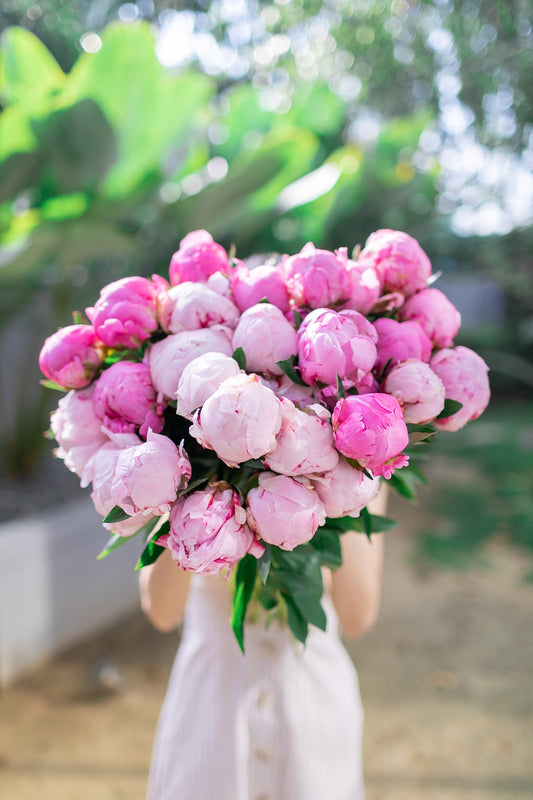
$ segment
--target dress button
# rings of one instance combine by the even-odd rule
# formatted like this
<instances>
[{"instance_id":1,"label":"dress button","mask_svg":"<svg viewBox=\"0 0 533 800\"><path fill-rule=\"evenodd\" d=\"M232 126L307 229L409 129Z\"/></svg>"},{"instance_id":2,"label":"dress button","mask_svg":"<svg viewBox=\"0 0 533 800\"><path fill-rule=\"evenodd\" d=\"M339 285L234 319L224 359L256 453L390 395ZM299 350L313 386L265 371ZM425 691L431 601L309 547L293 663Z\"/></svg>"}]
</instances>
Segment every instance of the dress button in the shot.
<instances>
[{"instance_id":1,"label":"dress button","mask_svg":"<svg viewBox=\"0 0 533 800\"><path fill-rule=\"evenodd\" d=\"M269 691L265 690L261 690L258 696L257 701L257 706L261 708L271 704L273 699L272 695Z\"/></svg>"},{"instance_id":2,"label":"dress button","mask_svg":"<svg viewBox=\"0 0 533 800\"><path fill-rule=\"evenodd\" d=\"M270 760L273 756L273 752L271 748L264 747L262 748L257 748L254 753L255 757L259 760L264 761Z\"/></svg>"},{"instance_id":3,"label":"dress button","mask_svg":"<svg viewBox=\"0 0 533 800\"><path fill-rule=\"evenodd\" d=\"M274 654L277 650L276 643L271 640L266 638L261 640L260 646L263 652L270 654Z\"/></svg>"},{"instance_id":4,"label":"dress button","mask_svg":"<svg viewBox=\"0 0 533 800\"><path fill-rule=\"evenodd\" d=\"M258 795L253 799L256 800L269 800L267 795L265 794L260 794L262 795Z\"/></svg>"}]
</instances>

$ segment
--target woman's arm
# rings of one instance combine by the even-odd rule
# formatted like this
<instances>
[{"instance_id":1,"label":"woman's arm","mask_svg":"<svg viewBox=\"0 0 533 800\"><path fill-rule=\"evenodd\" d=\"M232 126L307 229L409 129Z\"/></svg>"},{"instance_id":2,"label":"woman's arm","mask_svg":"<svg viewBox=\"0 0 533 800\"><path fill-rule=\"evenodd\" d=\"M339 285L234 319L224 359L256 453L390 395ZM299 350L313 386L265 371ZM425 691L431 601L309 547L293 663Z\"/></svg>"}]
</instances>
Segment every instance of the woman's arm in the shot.
<instances>
[{"instance_id":1,"label":"woman's arm","mask_svg":"<svg viewBox=\"0 0 533 800\"><path fill-rule=\"evenodd\" d=\"M384 543L383 534L373 534L370 541L361 533L350 532L341 536L343 561L342 567L332 573L332 596L338 615L343 635L349 638L358 637L371 628L377 619L380 604ZM388 487L383 483L379 493L369 505L369 510L375 514L383 514L386 509Z\"/></svg>"},{"instance_id":2,"label":"woman's arm","mask_svg":"<svg viewBox=\"0 0 533 800\"><path fill-rule=\"evenodd\" d=\"M139 582L142 609L152 624L162 632L171 632L178 627L182 620L189 587L190 573L182 570L172 558L170 550L166 550L154 563L141 569Z\"/></svg>"}]
</instances>

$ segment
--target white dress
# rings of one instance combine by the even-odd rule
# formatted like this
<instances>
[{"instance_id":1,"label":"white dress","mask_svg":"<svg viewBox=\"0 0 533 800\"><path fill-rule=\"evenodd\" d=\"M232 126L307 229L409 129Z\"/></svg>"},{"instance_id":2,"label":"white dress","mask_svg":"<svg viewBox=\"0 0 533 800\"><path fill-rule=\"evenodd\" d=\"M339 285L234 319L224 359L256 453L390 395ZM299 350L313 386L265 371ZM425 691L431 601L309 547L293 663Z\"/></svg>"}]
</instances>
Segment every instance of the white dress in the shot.
<instances>
[{"instance_id":1,"label":"white dress","mask_svg":"<svg viewBox=\"0 0 533 800\"><path fill-rule=\"evenodd\" d=\"M329 595L322 598L329 622L325 633L311 626L305 649L295 642L287 628L275 622L266 631L262 623L245 626L245 656L240 652L229 624L231 595L224 581L195 575L191 580L182 637L159 720L152 758L148 789L148 800L349 800L363 800L362 753L363 714L356 671L338 636L338 620Z\"/></svg>"}]
</instances>

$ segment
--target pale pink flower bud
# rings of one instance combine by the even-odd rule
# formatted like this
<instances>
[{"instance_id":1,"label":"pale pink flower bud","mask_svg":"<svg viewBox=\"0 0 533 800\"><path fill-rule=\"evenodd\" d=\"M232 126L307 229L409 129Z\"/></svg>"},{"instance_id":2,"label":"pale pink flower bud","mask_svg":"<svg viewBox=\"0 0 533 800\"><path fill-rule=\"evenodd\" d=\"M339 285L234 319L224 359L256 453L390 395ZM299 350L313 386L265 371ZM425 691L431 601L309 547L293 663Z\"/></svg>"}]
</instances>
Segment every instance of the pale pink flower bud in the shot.
<instances>
[{"instance_id":1,"label":"pale pink flower bud","mask_svg":"<svg viewBox=\"0 0 533 800\"><path fill-rule=\"evenodd\" d=\"M115 434L110 432L108 440L96 452L87 463L82 480L82 486L86 486L92 482L92 499L98 513L105 517L113 508L115 504L111 490L111 486L115 473L117 461L121 451L127 448L137 446L142 442L136 435L131 433Z\"/></svg>"},{"instance_id":2,"label":"pale pink flower bud","mask_svg":"<svg viewBox=\"0 0 533 800\"><path fill-rule=\"evenodd\" d=\"M102 421L95 413L93 406L94 385L83 389L69 392L66 396L59 400L58 408L51 416L51 429L59 445L55 453L57 457L62 458L68 469L81 477L88 461L108 439L102 429Z\"/></svg>"},{"instance_id":3,"label":"pale pink flower bud","mask_svg":"<svg viewBox=\"0 0 533 800\"><path fill-rule=\"evenodd\" d=\"M441 430L455 431L460 429L468 422L480 416L487 406L490 398L490 388L488 378L488 366L480 356L469 348L463 346L459 346L453 349L442 349L431 359L430 366L443 382L447 398L461 402L463 407L451 416L435 421L435 425Z\"/></svg>"},{"instance_id":4,"label":"pale pink flower bud","mask_svg":"<svg viewBox=\"0 0 533 800\"><path fill-rule=\"evenodd\" d=\"M369 313L378 299L381 293L381 284L377 272L373 266L365 266L351 260L347 260L346 263L350 284L349 295L347 300L343 304L343 308L355 310L365 315Z\"/></svg>"},{"instance_id":5,"label":"pale pink flower bud","mask_svg":"<svg viewBox=\"0 0 533 800\"><path fill-rule=\"evenodd\" d=\"M224 380L235 376L241 372L235 359L221 353L209 352L190 361L184 369L181 376L176 394L177 400L177 414L192 420L192 415L195 410L202 407L208 397L216 391Z\"/></svg>"},{"instance_id":6,"label":"pale pink flower bud","mask_svg":"<svg viewBox=\"0 0 533 800\"><path fill-rule=\"evenodd\" d=\"M66 389L78 389L88 386L101 364L102 358L99 346L100 343L91 325L76 324L64 327L46 339L39 355L39 366L45 377Z\"/></svg>"},{"instance_id":7,"label":"pale pink flower bud","mask_svg":"<svg viewBox=\"0 0 533 800\"><path fill-rule=\"evenodd\" d=\"M231 300L203 284L188 281L179 284L160 294L159 299L161 328L168 333L176 333L186 330L190 331L219 324L224 324L234 329L239 319L239 310Z\"/></svg>"},{"instance_id":8,"label":"pale pink flower bud","mask_svg":"<svg viewBox=\"0 0 533 800\"><path fill-rule=\"evenodd\" d=\"M169 548L173 557L182 569L204 574L218 574L222 570L235 564L249 552L258 558L264 550L246 523L246 513L240 504L237 493L226 484L220 483L208 487L202 491L195 491L175 502L170 514L170 533L166 538L159 538L158 542Z\"/></svg>"},{"instance_id":9,"label":"pale pink flower bud","mask_svg":"<svg viewBox=\"0 0 533 800\"><path fill-rule=\"evenodd\" d=\"M168 399L175 399L180 379L185 368L192 360L209 352L217 352L229 356L233 353L232 339L233 331L225 325L213 325L212 327L191 331L183 331L179 333L170 335L156 343L151 348L148 355L151 376L155 389L161 397Z\"/></svg>"},{"instance_id":10,"label":"pale pink flower bud","mask_svg":"<svg viewBox=\"0 0 533 800\"><path fill-rule=\"evenodd\" d=\"M318 527L324 524L326 517L324 506L309 480L305 478L296 479L283 475L279 475L269 472L262 472L259 477L259 486L250 490L247 496L247 517L249 525L263 541L277 546L285 550L292 550L297 546L311 540Z\"/></svg>"},{"instance_id":11,"label":"pale pink flower bud","mask_svg":"<svg viewBox=\"0 0 533 800\"><path fill-rule=\"evenodd\" d=\"M150 378L150 370L147 364L128 361L119 361L112 365L102 373L96 384L93 399L94 410L105 428L116 433L125 433L139 430L140 437L145 438L150 427L157 434L163 429L163 413L165 406L157 401L156 392Z\"/></svg>"},{"instance_id":12,"label":"pale pink flower bud","mask_svg":"<svg viewBox=\"0 0 533 800\"><path fill-rule=\"evenodd\" d=\"M461 316L457 309L439 289L429 288L418 292L408 299L400 311L400 319L405 320L416 320L437 348L450 347L461 325Z\"/></svg>"},{"instance_id":13,"label":"pale pink flower bud","mask_svg":"<svg viewBox=\"0 0 533 800\"><path fill-rule=\"evenodd\" d=\"M286 285L290 296L297 307L322 308L346 300L350 293L351 283L345 261L330 251L316 249L312 243L307 243L301 252L286 259L282 265Z\"/></svg>"},{"instance_id":14,"label":"pale pink flower bud","mask_svg":"<svg viewBox=\"0 0 533 800\"><path fill-rule=\"evenodd\" d=\"M337 465L330 471L312 480L318 494L324 505L327 517L332 518L347 516L358 517L361 511L374 498L378 491L380 483L378 478L369 478L361 471L349 465L344 458L340 458Z\"/></svg>"},{"instance_id":15,"label":"pale pink flower bud","mask_svg":"<svg viewBox=\"0 0 533 800\"><path fill-rule=\"evenodd\" d=\"M157 303L158 287L148 279L136 276L124 278L109 284L101 290L99 299L94 306L85 310L99 338L108 346L114 348L137 348L158 328L157 311Z\"/></svg>"},{"instance_id":16,"label":"pale pink flower bud","mask_svg":"<svg viewBox=\"0 0 533 800\"><path fill-rule=\"evenodd\" d=\"M340 399L335 407L332 419L336 448L346 457L356 460L363 467L371 470L374 475L382 475L386 478L390 477L395 469L408 464L408 457L400 453L408 445L408 432L400 406L396 398L384 393L370 393L359 396L350 396Z\"/></svg>"},{"instance_id":17,"label":"pale pink flower bud","mask_svg":"<svg viewBox=\"0 0 533 800\"><path fill-rule=\"evenodd\" d=\"M360 313L350 310L338 312L328 309L316 309L307 315L298 332L299 367L303 380L310 385L317 382L327 385L335 385L337 375L342 379L358 381L364 373L370 372L375 362L377 353L376 346L377 334L372 324Z\"/></svg>"},{"instance_id":18,"label":"pale pink flower bud","mask_svg":"<svg viewBox=\"0 0 533 800\"><path fill-rule=\"evenodd\" d=\"M259 303L246 310L241 316L234 333L233 340L234 349L240 347L244 350L246 357L246 370L271 376L283 374L283 370L277 365L277 361L282 361L297 353L298 347L296 331L279 308L269 303Z\"/></svg>"},{"instance_id":19,"label":"pale pink flower bud","mask_svg":"<svg viewBox=\"0 0 533 800\"><path fill-rule=\"evenodd\" d=\"M242 262L230 272L230 284L234 300L241 312L255 305L265 298L285 313L289 310L289 298L282 270L278 266L270 265L261 265L249 270L247 266Z\"/></svg>"},{"instance_id":20,"label":"pale pink flower bud","mask_svg":"<svg viewBox=\"0 0 533 800\"><path fill-rule=\"evenodd\" d=\"M374 266L382 282L384 292L400 292L407 296L426 286L431 273L431 262L416 240L404 232L387 229L382 229L371 234L366 243L359 257L358 262L362 267Z\"/></svg>"},{"instance_id":21,"label":"pale pink flower bud","mask_svg":"<svg viewBox=\"0 0 533 800\"><path fill-rule=\"evenodd\" d=\"M245 461L262 457L274 447L276 436L281 426L281 402L270 389L262 384L256 374L248 375L243 373L224 381L219 387L205 402L201 410L196 413L194 421L189 430L190 435L196 438L202 446L214 450L222 461L234 468Z\"/></svg>"},{"instance_id":22,"label":"pale pink flower bud","mask_svg":"<svg viewBox=\"0 0 533 800\"><path fill-rule=\"evenodd\" d=\"M228 274L228 255L222 246L214 242L212 237L206 230L198 230L190 233L181 240L179 250L174 253L169 266L170 281L173 286L186 281L201 282L206 282L211 275L218 271Z\"/></svg>"},{"instance_id":23,"label":"pale pink flower bud","mask_svg":"<svg viewBox=\"0 0 533 800\"><path fill-rule=\"evenodd\" d=\"M410 321L400 322L390 318L383 317L374 321L374 327L378 333L376 369L379 374L390 360L391 367L411 357L427 363L431 359L432 343L418 322L414 320Z\"/></svg>"},{"instance_id":24,"label":"pale pink flower bud","mask_svg":"<svg viewBox=\"0 0 533 800\"><path fill-rule=\"evenodd\" d=\"M394 367L389 371L382 386L383 391L395 397L399 402L403 410L406 423L424 424L433 420L444 409L445 390L442 382L429 365L424 362L414 359L408 359Z\"/></svg>"},{"instance_id":25,"label":"pale pink flower bud","mask_svg":"<svg viewBox=\"0 0 533 800\"><path fill-rule=\"evenodd\" d=\"M267 454L263 460L264 464L272 471L283 474L293 476L325 472L334 468L338 461L339 457L334 445L333 432L329 418L321 419L310 411L309 413L299 410L288 399L282 399L282 425L276 437L276 442L274 450Z\"/></svg>"}]
</instances>

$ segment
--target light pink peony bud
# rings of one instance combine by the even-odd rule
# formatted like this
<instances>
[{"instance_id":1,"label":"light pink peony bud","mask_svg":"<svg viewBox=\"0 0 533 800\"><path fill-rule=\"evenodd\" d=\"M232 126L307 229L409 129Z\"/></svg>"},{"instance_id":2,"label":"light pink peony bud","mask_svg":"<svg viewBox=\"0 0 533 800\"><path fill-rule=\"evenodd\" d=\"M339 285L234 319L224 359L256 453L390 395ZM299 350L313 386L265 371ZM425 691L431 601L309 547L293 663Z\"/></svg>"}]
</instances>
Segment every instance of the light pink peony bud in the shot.
<instances>
[{"instance_id":1,"label":"light pink peony bud","mask_svg":"<svg viewBox=\"0 0 533 800\"><path fill-rule=\"evenodd\" d=\"M149 515L162 515L168 512L176 499L178 490L185 488L191 476L191 465L182 445L178 448L170 438L154 433L149 429L147 441L121 451L117 459L114 475L111 484L111 494L114 505L118 505L130 516L138 514Z\"/></svg>"},{"instance_id":2,"label":"light pink peony bud","mask_svg":"<svg viewBox=\"0 0 533 800\"><path fill-rule=\"evenodd\" d=\"M311 540L319 526L324 524L326 516L323 504L309 480L305 478L295 479L288 476L265 472L259 475L259 486L250 490L247 496L247 517L249 525L263 541L277 546L285 550L293 550L296 546Z\"/></svg>"},{"instance_id":3,"label":"light pink peony bud","mask_svg":"<svg viewBox=\"0 0 533 800\"><path fill-rule=\"evenodd\" d=\"M96 384L93 399L94 410L105 428L116 433L134 432L138 429L141 437L145 438L150 427L157 434L163 429L163 413L165 405L157 402L156 392L150 378L150 370L147 364L120 360L103 372Z\"/></svg>"},{"instance_id":4,"label":"light pink peony bud","mask_svg":"<svg viewBox=\"0 0 533 800\"><path fill-rule=\"evenodd\" d=\"M262 457L274 447L276 436L281 426L281 402L269 388L263 385L256 375L240 374L224 381L219 387L205 402L200 412L195 415L195 420L189 430L190 435L196 438L201 445L215 451L221 460L233 468L245 461Z\"/></svg>"},{"instance_id":5,"label":"light pink peony bud","mask_svg":"<svg viewBox=\"0 0 533 800\"><path fill-rule=\"evenodd\" d=\"M161 326L166 333L176 333L186 330L190 331L218 324L224 324L234 329L238 321L240 314L238 309L230 299L215 291L205 284L195 283L188 281L172 287L167 291L161 293L159 297L160 319Z\"/></svg>"},{"instance_id":6,"label":"light pink peony bud","mask_svg":"<svg viewBox=\"0 0 533 800\"><path fill-rule=\"evenodd\" d=\"M376 346L377 334L372 324L360 313L350 310L338 312L328 309L316 309L307 315L298 332L299 367L303 380L310 385L317 382L327 385L335 385L337 376L355 382L362 378L363 374L370 372L375 362L377 353Z\"/></svg>"},{"instance_id":7,"label":"light pink peony bud","mask_svg":"<svg viewBox=\"0 0 533 800\"><path fill-rule=\"evenodd\" d=\"M250 269L241 261L238 266L230 272L230 283L234 301L242 312L258 303L265 298L285 314L289 309L289 297L282 270L279 266L263 265Z\"/></svg>"},{"instance_id":8,"label":"light pink peony bud","mask_svg":"<svg viewBox=\"0 0 533 800\"><path fill-rule=\"evenodd\" d=\"M212 237L206 230L198 230L190 233L181 240L179 250L174 253L169 266L170 280L172 286L186 281L201 282L206 282L211 275L219 271L227 274L229 270L227 253L222 246L214 242Z\"/></svg>"},{"instance_id":9,"label":"light pink peony bud","mask_svg":"<svg viewBox=\"0 0 533 800\"><path fill-rule=\"evenodd\" d=\"M381 475L388 479L396 468L404 467L408 462L408 457L400 453L408 445L408 432L399 403L394 397L383 393L370 393L359 396L351 396L340 399L335 407L332 419L336 448L344 455L357 461L363 467L371 470L374 476Z\"/></svg>"},{"instance_id":10,"label":"light pink peony bud","mask_svg":"<svg viewBox=\"0 0 533 800\"><path fill-rule=\"evenodd\" d=\"M95 413L93 406L94 385L83 389L69 392L66 396L60 399L57 410L51 415L51 429L59 445L56 451L56 456L63 459L65 464L70 471L74 472L81 478L88 461L108 439L102 429L102 421Z\"/></svg>"},{"instance_id":11,"label":"light pink peony bud","mask_svg":"<svg viewBox=\"0 0 533 800\"><path fill-rule=\"evenodd\" d=\"M319 477L313 479L313 483L318 494L324 505L327 517L332 518L347 516L358 517L361 511L374 498L378 491L380 483L378 478L369 478L361 471L349 465L344 458L340 458L335 468Z\"/></svg>"},{"instance_id":12,"label":"light pink peony bud","mask_svg":"<svg viewBox=\"0 0 533 800\"><path fill-rule=\"evenodd\" d=\"M204 491L195 491L175 502L170 515L170 532L167 537L158 539L158 543L169 548L173 557L182 569L204 574L218 574L222 570L235 564L249 552L259 558L264 550L246 523L246 513L240 504L237 493L226 484L222 483L208 486Z\"/></svg>"},{"instance_id":13,"label":"light pink peony bud","mask_svg":"<svg viewBox=\"0 0 533 800\"><path fill-rule=\"evenodd\" d=\"M348 299L343 304L342 308L355 310L365 315L369 313L378 299L381 293L381 282L376 270L373 266L365 266L356 262L346 259L346 265L350 283L350 287Z\"/></svg>"},{"instance_id":14,"label":"light pink peony bud","mask_svg":"<svg viewBox=\"0 0 533 800\"><path fill-rule=\"evenodd\" d=\"M321 308L346 300L351 290L351 283L345 261L330 251L316 249L312 243L307 243L301 252L288 258L283 262L282 267L288 292L296 307Z\"/></svg>"},{"instance_id":15,"label":"light pink peony bud","mask_svg":"<svg viewBox=\"0 0 533 800\"><path fill-rule=\"evenodd\" d=\"M377 352L377 358L375 368L379 374L390 360L390 367L411 358L426 362L430 360L432 348L432 343L420 325L415 320L402 322L398 322L394 319L383 317L374 321L374 327L378 333Z\"/></svg>"},{"instance_id":16,"label":"light pink peony bud","mask_svg":"<svg viewBox=\"0 0 533 800\"><path fill-rule=\"evenodd\" d=\"M261 373L267 376L282 375L283 371L276 363L282 361L297 353L298 349L297 335L295 329L285 317L281 310L269 303L259 303L246 310L242 315L234 332L233 343L234 348L242 347L246 356L246 369L251 372Z\"/></svg>"},{"instance_id":17,"label":"light pink peony bud","mask_svg":"<svg viewBox=\"0 0 533 800\"><path fill-rule=\"evenodd\" d=\"M39 366L45 377L66 389L79 389L88 386L101 364L102 358L99 346L99 341L92 326L78 324L64 327L46 339L39 355Z\"/></svg>"},{"instance_id":18,"label":"light pink peony bud","mask_svg":"<svg viewBox=\"0 0 533 800\"><path fill-rule=\"evenodd\" d=\"M298 409L288 399L282 399L282 424L279 432L276 437L276 442L274 450L267 454L263 460L264 464L272 471L286 475L294 476L325 472L334 468L338 461L339 457L334 445L333 432L328 413L326 419L322 419L311 412L307 413Z\"/></svg>"},{"instance_id":19,"label":"light pink peony bud","mask_svg":"<svg viewBox=\"0 0 533 800\"><path fill-rule=\"evenodd\" d=\"M209 352L216 352L231 356L234 349L232 345L233 331L226 326L217 325L211 327L193 331L183 331L179 333L170 335L153 345L150 350L148 355L151 377L156 390L161 397L168 399L175 399L180 379L185 368L192 360Z\"/></svg>"},{"instance_id":20,"label":"light pink peony bud","mask_svg":"<svg viewBox=\"0 0 533 800\"><path fill-rule=\"evenodd\" d=\"M216 391L224 380L239 375L241 371L235 359L221 353L209 352L194 359L183 370L177 389L177 413L191 420L194 411L202 407L208 397Z\"/></svg>"},{"instance_id":21,"label":"light pink peony bud","mask_svg":"<svg viewBox=\"0 0 533 800\"><path fill-rule=\"evenodd\" d=\"M455 307L439 289L429 288L418 292L408 299L400 311L400 319L405 320L416 320L437 348L450 347L461 325L461 316Z\"/></svg>"},{"instance_id":22,"label":"light pink peony bud","mask_svg":"<svg viewBox=\"0 0 533 800\"><path fill-rule=\"evenodd\" d=\"M359 257L358 262L363 267L374 266L383 285L384 292L400 292L407 296L426 286L431 273L431 262L416 240L404 232L387 229L382 229L371 234L366 243Z\"/></svg>"},{"instance_id":23,"label":"light pink peony bud","mask_svg":"<svg viewBox=\"0 0 533 800\"><path fill-rule=\"evenodd\" d=\"M137 348L158 328L157 311L157 303L158 287L149 280L142 277L127 277L107 285L101 290L99 299L94 306L85 309L97 335L107 346L114 348Z\"/></svg>"},{"instance_id":24,"label":"light pink peony bud","mask_svg":"<svg viewBox=\"0 0 533 800\"><path fill-rule=\"evenodd\" d=\"M414 359L408 359L394 367L389 371L382 387L383 391L395 397L399 402L403 410L406 423L424 424L433 420L444 409L445 391L443 383L427 363Z\"/></svg>"},{"instance_id":25,"label":"light pink peony bud","mask_svg":"<svg viewBox=\"0 0 533 800\"><path fill-rule=\"evenodd\" d=\"M435 421L435 425L440 429L450 431L456 431L463 427L466 423L480 416L487 406L490 398L490 388L488 378L488 366L480 356L465 346L459 346L453 349L444 349L439 351L430 362L430 366L444 384L446 397L462 403L463 407L451 416Z\"/></svg>"}]
</instances>

